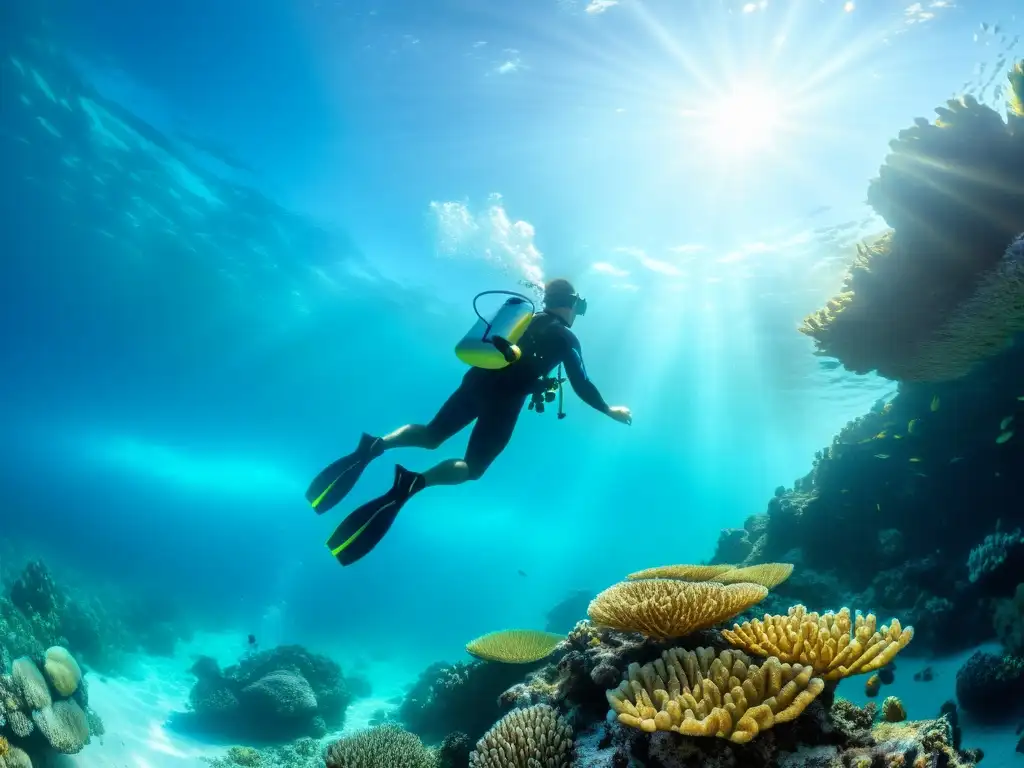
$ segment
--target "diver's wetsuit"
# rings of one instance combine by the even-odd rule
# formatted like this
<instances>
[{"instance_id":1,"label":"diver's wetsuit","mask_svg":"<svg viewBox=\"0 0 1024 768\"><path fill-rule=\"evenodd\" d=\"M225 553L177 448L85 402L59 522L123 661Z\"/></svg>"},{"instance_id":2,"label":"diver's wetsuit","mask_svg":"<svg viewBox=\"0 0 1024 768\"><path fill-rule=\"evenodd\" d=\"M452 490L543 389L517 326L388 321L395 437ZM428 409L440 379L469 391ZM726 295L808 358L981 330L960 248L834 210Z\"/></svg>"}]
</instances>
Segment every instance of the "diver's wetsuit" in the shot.
<instances>
[{"instance_id":1,"label":"diver's wetsuit","mask_svg":"<svg viewBox=\"0 0 1024 768\"><path fill-rule=\"evenodd\" d=\"M569 382L578 396L591 407L606 413L608 407L598 390L588 377L583 363L580 344L574 333L555 315L542 312L535 315L518 344L522 354L520 360L504 368L495 370L472 368L466 373L460 386L448 399L427 427L429 434L439 445L477 419L471 434L465 458L471 479L478 479L506 446L511 437L526 399L537 391L540 380L548 376L557 365L564 365Z\"/></svg>"}]
</instances>

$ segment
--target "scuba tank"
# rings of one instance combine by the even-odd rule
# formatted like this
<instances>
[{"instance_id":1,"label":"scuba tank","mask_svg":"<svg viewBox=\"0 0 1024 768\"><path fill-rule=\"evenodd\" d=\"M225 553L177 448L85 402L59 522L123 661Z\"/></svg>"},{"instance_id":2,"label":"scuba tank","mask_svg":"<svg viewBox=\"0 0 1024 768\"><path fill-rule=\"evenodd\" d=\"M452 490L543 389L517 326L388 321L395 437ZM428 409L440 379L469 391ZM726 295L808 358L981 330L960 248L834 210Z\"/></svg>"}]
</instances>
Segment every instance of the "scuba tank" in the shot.
<instances>
[{"instance_id":1,"label":"scuba tank","mask_svg":"<svg viewBox=\"0 0 1024 768\"><path fill-rule=\"evenodd\" d=\"M478 319L466 335L456 344L455 353L461 361L471 366L488 369L504 368L520 359L522 353L516 344L526 330L535 313L535 303L524 295L509 291L493 290L479 293L473 298L473 307ZM477 308L477 299L487 295L505 295L510 296L488 321Z\"/></svg>"}]
</instances>

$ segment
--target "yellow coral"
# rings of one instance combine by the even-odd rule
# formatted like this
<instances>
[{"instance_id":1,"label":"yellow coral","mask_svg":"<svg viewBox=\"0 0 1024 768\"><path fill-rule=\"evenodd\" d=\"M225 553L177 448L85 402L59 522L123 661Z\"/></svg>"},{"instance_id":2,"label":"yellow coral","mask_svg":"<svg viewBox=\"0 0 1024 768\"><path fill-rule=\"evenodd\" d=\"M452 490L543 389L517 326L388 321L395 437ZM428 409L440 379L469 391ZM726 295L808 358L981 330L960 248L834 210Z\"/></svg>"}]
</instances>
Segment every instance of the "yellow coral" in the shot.
<instances>
[{"instance_id":1,"label":"yellow coral","mask_svg":"<svg viewBox=\"0 0 1024 768\"><path fill-rule=\"evenodd\" d=\"M747 743L766 728L796 719L824 688L824 680L813 676L813 670L808 666L784 664L772 657L759 666L739 650L726 650L716 655L713 648L699 648L695 651L674 648L663 653L660 659L644 666L634 663L628 667L627 675L618 688L605 692L608 702L620 722L647 732L672 731L689 736L717 736L738 743Z\"/></svg>"},{"instance_id":2,"label":"yellow coral","mask_svg":"<svg viewBox=\"0 0 1024 768\"><path fill-rule=\"evenodd\" d=\"M477 638L466 645L467 653L481 659L506 663L530 663L548 657L566 637L552 633L533 630L512 629L493 632Z\"/></svg>"},{"instance_id":3,"label":"yellow coral","mask_svg":"<svg viewBox=\"0 0 1024 768\"><path fill-rule=\"evenodd\" d=\"M726 584L745 582L759 584L767 588L772 589L787 580L793 571L794 565L786 563L767 563L730 570L719 575L716 580Z\"/></svg>"},{"instance_id":4,"label":"yellow coral","mask_svg":"<svg viewBox=\"0 0 1024 768\"><path fill-rule=\"evenodd\" d=\"M621 582L601 592L589 605L588 615L595 624L624 631L638 632L653 638L681 637L702 629L706 629L731 618L761 601L767 596L768 590L760 585L744 583L726 585L716 582L689 582L671 579L647 579Z\"/></svg>"},{"instance_id":5,"label":"yellow coral","mask_svg":"<svg viewBox=\"0 0 1024 768\"><path fill-rule=\"evenodd\" d=\"M826 680L835 680L880 669L891 661L913 638L913 627L902 629L898 619L876 631L877 618L872 614L857 615L855 624L851 626L850 610L844 607L838 614L808 613L802 604L789 609L788 616L765 615L764 619L746 622L722 633L731 644L753 654L767 657L774 656L783 661L808 664Z\"/></svg>"},{"instance_id":6,"label":"yellow coral","mask_svg":"<svg viewBox=\"0 0 1024 768\"><path fill-rule=\"evenodd\" d=\"M655 567L628 574L627 579L631 580L657 578L669 578L690 581L706 581L715 580L719 574L735 569L733 565L695 565L681 564Z\"/></svg>"},{"instance_id":7,"label":"yellow coral","mask_svg":"<svg viewBox=\"0 0 1024 768\"><path fill-rule=\"evenodd\" d=\"M10 745L8 741L4 736L0 735L0 759L4 758L10 750Z\"/></svg>"}]
</instances>

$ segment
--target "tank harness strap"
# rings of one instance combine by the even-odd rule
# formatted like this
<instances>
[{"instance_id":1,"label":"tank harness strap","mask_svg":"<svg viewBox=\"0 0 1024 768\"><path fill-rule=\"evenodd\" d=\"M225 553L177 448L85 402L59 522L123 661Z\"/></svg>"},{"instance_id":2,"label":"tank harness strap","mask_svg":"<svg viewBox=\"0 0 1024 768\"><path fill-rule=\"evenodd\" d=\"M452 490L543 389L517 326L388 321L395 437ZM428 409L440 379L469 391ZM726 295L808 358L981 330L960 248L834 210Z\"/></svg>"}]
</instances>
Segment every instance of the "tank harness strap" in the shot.
<instances>
[{"instance_id":1,"label":"tank harness strap","mask_svg":"<svg viewBox=\"0 0 1024 768\"><path fill-rule=\"evenodd\" d=\"M562 363L559 363L557 376L558 386L558 399L559 401L557 417L559 420L564 419L566 415L564 411L564 395Z\"/></svg>"}]
</instances>

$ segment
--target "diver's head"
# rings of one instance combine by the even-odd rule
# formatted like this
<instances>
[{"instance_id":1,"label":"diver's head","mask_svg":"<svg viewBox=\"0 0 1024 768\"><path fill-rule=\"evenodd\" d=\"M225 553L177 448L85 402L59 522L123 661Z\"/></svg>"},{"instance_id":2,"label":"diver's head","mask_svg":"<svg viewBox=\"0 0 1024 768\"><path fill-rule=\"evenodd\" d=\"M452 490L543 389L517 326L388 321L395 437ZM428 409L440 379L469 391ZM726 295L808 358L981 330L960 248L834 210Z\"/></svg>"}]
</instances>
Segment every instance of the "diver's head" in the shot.
<instances>
[{"instance_id":1,"label":"diver's head","mask_svg":"<svg viewBox=\"0 0 1024 768\"><path fill-rule=\"evenodd\" d=\"M571 328L576 317L585 315L587 307L587 301L577 293L572 284L566 279L559 278L549 281L545 286L544 303L545 311L560 318Z\"/></svg>"}]
</instances>

